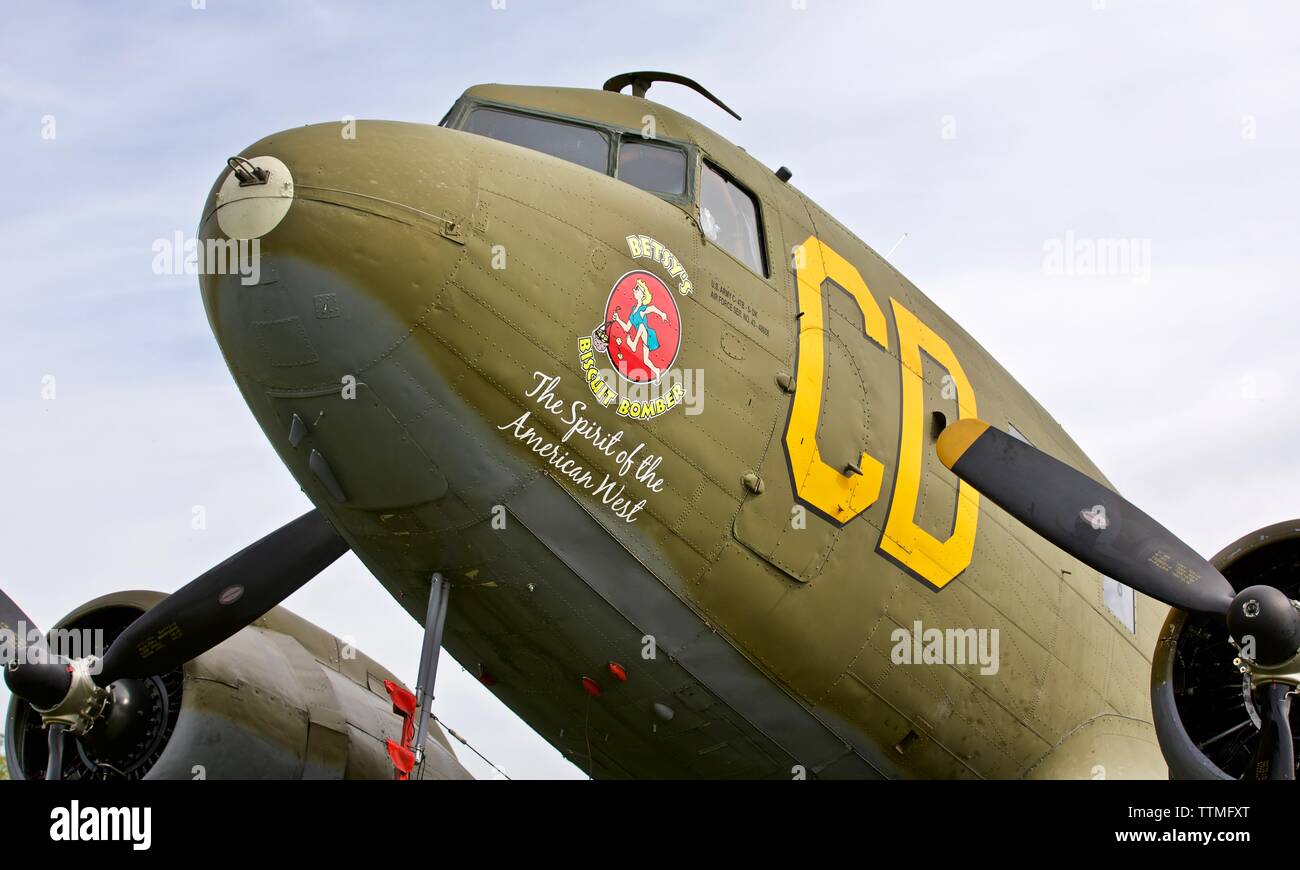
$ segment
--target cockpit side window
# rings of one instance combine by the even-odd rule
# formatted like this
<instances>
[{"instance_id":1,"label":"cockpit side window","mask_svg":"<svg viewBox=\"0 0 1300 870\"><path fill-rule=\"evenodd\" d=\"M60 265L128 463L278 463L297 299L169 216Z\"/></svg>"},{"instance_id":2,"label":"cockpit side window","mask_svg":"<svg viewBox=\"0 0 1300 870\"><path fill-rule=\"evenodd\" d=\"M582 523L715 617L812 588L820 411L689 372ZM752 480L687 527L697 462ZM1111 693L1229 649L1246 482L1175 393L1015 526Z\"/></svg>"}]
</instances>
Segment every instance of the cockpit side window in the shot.
<instances>
[{"instance_id":1,"label":"cockpit side window","mask_svg":"<svg viewBox=\"0 0 1300 870\"><path fill-rule=\"evenodd\" d=\"M608 173L610 144L605 134L597 129L560 121L485 107L477 107L471 111L462 129L468 132L507 142L551 155L604 174Z\"/></svg>"},{"instance_id":2,"label":"cockpit side window","mask_svg":"<svg viewBox=\"0 0 1300 870\"><path fill-rule=\"evenodd\" d=\"M708 239L731 254L760 276L767 277L767 271L756 199L746 190L707 161L703 165L700 188L701 226Z\"/></svg>"},{"instance_id":3,"label":"cockpit side window","mask_svg":"<svg viewBox=\"0 0 1300 870\"><path fill-rule=\"evenodd\" d=\"M687 173L686 151L678 147L628 137L620 143L617 171L617 178L648 192L673 196L680 196L686 193Z\"/></svg>"}]
</instances>

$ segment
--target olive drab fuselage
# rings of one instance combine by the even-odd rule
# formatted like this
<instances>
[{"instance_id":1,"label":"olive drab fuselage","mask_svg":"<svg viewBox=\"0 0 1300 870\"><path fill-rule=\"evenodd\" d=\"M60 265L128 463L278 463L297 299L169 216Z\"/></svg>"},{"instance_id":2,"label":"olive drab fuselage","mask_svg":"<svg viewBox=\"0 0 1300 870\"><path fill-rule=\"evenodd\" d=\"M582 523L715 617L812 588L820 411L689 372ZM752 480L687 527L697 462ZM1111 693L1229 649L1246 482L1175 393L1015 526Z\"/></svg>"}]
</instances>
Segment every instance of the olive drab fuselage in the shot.
<instances>
[{"instance_id":1,"label":"olive drab fuselage","mask_svg":"<svg viewBox=\"0 0 1300 870\"><path fill-rule=\"evenodd\" d=\"M600 91L485 85L467 90L440 127L360 120L349 138L333 123L281 132L243 150L245 159L275 158L292 177L291 206L226 203L216 186L203 212L200 238L226 238L252 221L261 246L261 283L213 274L201 279L209 319L239 388L290 472L412 617L422 620L432 573L451 582L445 649L582 770L606 777L1132 777L1165 775L1146 696L1150 657L1166 608L1141 596L1116 609L1104 578L1020 526L941 466L933 443L946 424L975 416L1013 428L1036 446L1099 480L1105 479L1062 429L984 349L891 266L789 183L697 122L648 99ZM554 122L570 160L469 130L478 109L500 131L531 117ZM681 189L646 191L624 178L681 164ZM752 202L758 247L729 231L740 223ZM621 150L650 127L665 152ZM997 661L976 661L977 638Z\"/></svg>"}]
</instances>

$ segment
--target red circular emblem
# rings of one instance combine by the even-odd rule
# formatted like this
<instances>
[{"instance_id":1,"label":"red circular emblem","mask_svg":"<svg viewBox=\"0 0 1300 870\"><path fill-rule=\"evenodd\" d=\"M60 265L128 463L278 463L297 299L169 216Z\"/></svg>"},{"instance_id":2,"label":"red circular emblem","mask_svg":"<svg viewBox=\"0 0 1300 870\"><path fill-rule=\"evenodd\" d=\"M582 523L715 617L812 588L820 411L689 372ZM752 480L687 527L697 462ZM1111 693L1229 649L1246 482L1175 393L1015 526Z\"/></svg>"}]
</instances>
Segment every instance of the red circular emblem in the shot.
<instances>
[{"instance_id":1,"label":"red circular emblem","mask_svg":"<svg viewBox=\"0 0 1300 870\"><path fill-rule=\"evenodd\" d=\"M607 353L613 368L626 380L638 383L656 381L673 365L680 347L681 335L680 315L673 294L660 278L646 271L636 270L627 273L614 284L607 303L604 317L608 342Z\"/></svg>"}]
</instances>

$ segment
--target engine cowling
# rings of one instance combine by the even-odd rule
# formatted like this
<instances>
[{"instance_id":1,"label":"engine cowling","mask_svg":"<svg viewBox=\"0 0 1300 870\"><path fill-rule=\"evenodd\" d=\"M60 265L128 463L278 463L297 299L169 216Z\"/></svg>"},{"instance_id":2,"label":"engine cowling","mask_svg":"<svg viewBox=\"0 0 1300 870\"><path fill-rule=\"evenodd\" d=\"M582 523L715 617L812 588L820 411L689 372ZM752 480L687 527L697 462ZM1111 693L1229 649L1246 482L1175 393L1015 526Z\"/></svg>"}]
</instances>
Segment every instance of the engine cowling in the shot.
<instances>
[{"instance_id":1,"label":"engine cowling","mask_svg":"<svg viewBox=\"0 0 1300 870\"><path fill-rule=\"evenodd\" d=\"M64 779L394 779L386 741L402 742L403 718L394 712L384 680L402 685L390 671L327 632L279 606L226 641L169 673L114 683L112 711L84 734L68 741L63 758ZM26 702L14 696L7 711L5 750L12 778L43 778L47 758L46 737L39 714ZM56 628L102 630L105 646L164 594L136 591L111 594L87 603L63 619ZM469 779L439 728L433 727L426 742L422 779Z\"/></svg>"},{"instance_id":2,"label":"engine cowling","mask_svg":"<svg viewBox=\"0 0 1300 870\"><path fill-rule=\"evenodd\" d=\"M1163 625L1152 661L1151 698L1157 735L1173 779L1240 779L1247 771L1259 739L1261 717L1251 691L1250 679L1233 664L1234 654L1226 624L1221 617L1173 609ZM1247 534L1221 551L1211 561L1237 591L1259 583L1276 587L1292 599L1300 598L1300 519L1272 525Z\"/></svg>"}]
</instances>

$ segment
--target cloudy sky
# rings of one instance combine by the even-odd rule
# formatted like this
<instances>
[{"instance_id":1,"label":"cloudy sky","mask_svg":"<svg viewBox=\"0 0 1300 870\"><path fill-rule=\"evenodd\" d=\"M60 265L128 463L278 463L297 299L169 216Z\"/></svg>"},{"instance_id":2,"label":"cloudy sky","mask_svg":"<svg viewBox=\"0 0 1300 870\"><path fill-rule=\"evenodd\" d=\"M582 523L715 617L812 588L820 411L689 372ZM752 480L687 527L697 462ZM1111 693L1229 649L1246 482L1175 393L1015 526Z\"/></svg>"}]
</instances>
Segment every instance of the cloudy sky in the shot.
<instances>
[{"instance_id":1,"label":"cloudy sky","mask_svg":"<svg viewBox=\"0 0 1300 870\"><path fill-rule=\"evenodd\" d=\"M0 438L5 496L0 503L0 583L44 625L99 593L122 588L172 589L309 507L244 407L212 339L193 276L153 274L153 242L194 231L206 192L229 155L277 129L349 116L435 123L466 86L488 81L590 87L625 69L665 69L697 78L745 116L739 123L684 89L660 84L650 95L707 122L770 166L789 165L797 185L893 262L991 351L1059 420L1123 493L1208 556L1250 529L1300 515L1298 313L1300 150L1300 8L1293 3L1088 0L992 2L547 2L532 0L384 3L163 0L119 5L3 0L0 63ZM412 680L421 632L350 554L286 603ZM582 776L445 656L437 712L512 777ZM1051 254L1103 243L1133 254L1125 268L1095 268ZM462 749L463 762L480 777L493 772ZM194 506L205 508L207 529L191 528Z\"/></svg>"}]
</instances>

